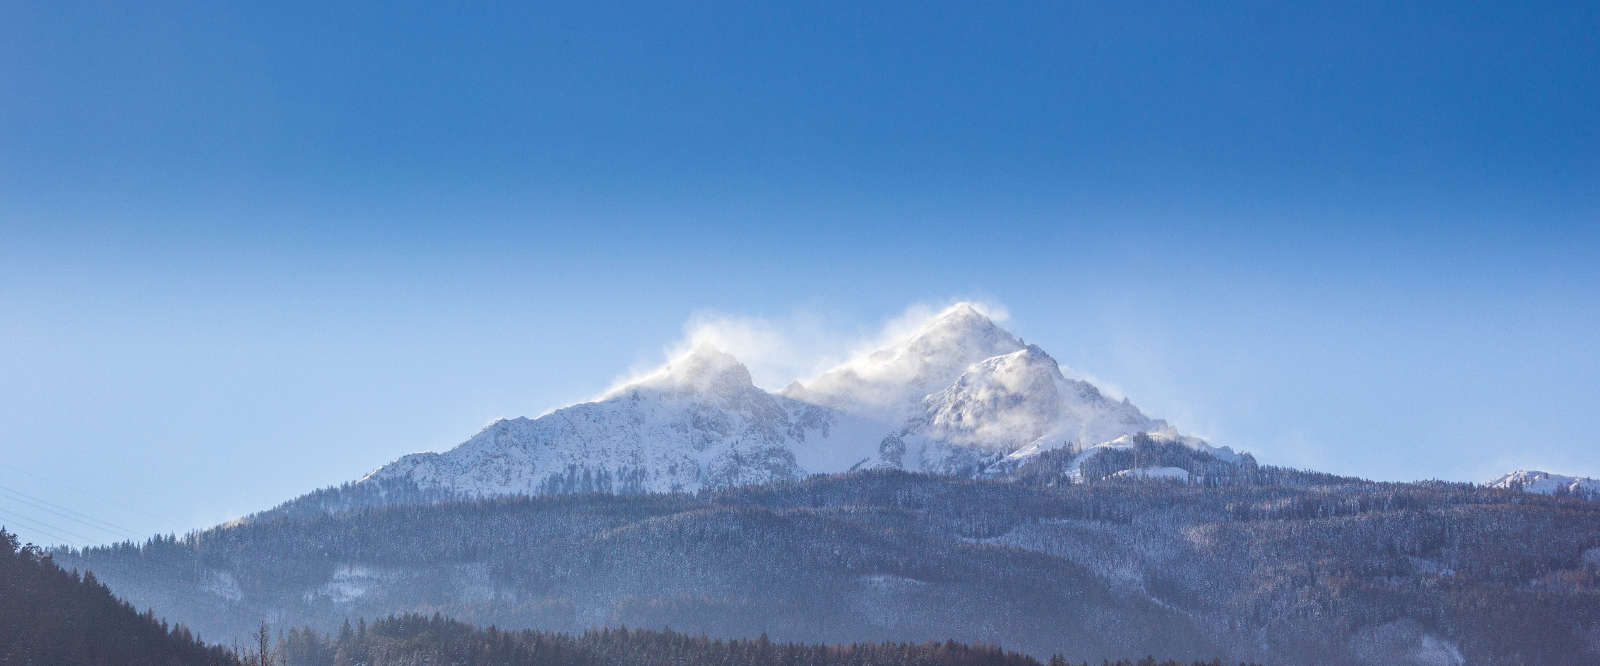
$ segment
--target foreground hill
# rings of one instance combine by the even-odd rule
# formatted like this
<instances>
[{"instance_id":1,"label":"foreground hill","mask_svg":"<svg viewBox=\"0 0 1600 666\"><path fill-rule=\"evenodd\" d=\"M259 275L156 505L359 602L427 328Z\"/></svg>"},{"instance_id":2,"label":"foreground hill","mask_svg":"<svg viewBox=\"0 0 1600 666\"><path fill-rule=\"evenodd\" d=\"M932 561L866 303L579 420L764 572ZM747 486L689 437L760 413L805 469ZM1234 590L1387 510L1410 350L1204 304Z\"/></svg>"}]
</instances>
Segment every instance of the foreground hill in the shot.
<instances>
[{"instance_id":1,"label":"foreground hill","mask_svg":"<svg viewBox=\"0 0 1600 666\"><path fill-rule=\"evenodd\" d=\"M58 554L61 561L92 570L120 594L216 636L245 634L260 621L332 631L347 618L438 612L476 624L578 632L598 626L672 627L689 633L816 643L955 640L1091 661L1143 653L1180 658L1208 655L1273 663L1593 663L1600 658L1600 503L1446 484L1375 484L1267 470L1258 470L1260 485L1207 487L1136 478L1064 486L1056 473L997 483L881 470L686 495L578 495L387 507L269 518L172 539Z\"/></svg>"},{"instance_id":2,"label":"foreground hill","mask_svg":"<svg viewBox=\"0 0 1600 666\"><path fill-rule=\"evenodd\" d=\"M199 643L182 624L172 627L148 613L141 615L130 605L117 599L91 575L65 571L33 547L19 547L17 536L0 529L0 664L237 664L230 652Z\"/></svg>"},{"instance_id":3,"label":"foreground hill","mask_svg":"<svg viewBox=\"0 0 1600 666\"><path fill-rule=\"evenodd\" d=\"M931 666L1041 666L1040 662L1025 655L986 646L970 646L953 642L914 644L861 644L827 646L772 642L766 638L724 641L690 636L669 631L601 630L574 635L529 631L484 630L436 616L405 615L386 618L370 624L345 625L335 637L324 636L313 630L292 629L280 644L279 653L287 666L336 666L340 664L561 664L567 666L654 666L662 664L781 666L809 666L825 664L876 666L919 664ZM1181 666L1174 661L1160 666ZM1152 659L1147 666L1158 666Z\"/></svg>"}]
</instances>

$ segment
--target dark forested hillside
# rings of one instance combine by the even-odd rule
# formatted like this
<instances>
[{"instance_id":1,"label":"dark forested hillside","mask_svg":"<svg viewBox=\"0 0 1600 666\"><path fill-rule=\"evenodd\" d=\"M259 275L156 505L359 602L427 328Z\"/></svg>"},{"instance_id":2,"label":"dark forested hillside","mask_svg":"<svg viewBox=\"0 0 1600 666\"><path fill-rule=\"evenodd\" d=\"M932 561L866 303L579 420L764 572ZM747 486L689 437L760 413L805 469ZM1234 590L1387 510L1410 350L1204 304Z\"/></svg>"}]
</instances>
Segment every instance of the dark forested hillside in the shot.
<instances>
[{"instance_id":1,"label":"dark forested hillside","mask_svg":"<svg viewBox=\"0 0 1600 666\"><path fill-rule=\"evenodd\" d=\"M279 643L278 654L286 666L345 666L352 664L556 664L575 666L656 666L662 664L792 666L833 665L887 666L906 665L947 666L1040 666L1040 662L1027 656L988 646L971 646L950 641L920 644L894 643L827 646L774 642L764 637L746 640L716 640L671 632L618 629L593 630L577 635L521 630L478 629L436 616L405 615L344 627L331 638L311 629L292 629Z\"/></svg>"},{"instance_id":2,"label":"dark forested hillside","mask_svg":"<svg viewBox=\"0 0 1600 666\"><path fill-rule=\"evenodd\" d=\"M117 599L91 575L65 571L31 545L19 547L17 536L0 529L0 664L235 664L230 652L201 644L181 625L170 627L149 613L140 614L130 605Z\"/></svg>"},{"instance_id":3,"label":"dark forested hillside","mask_svg":"<svg viewBox=\"0 0 1600 666\"><path fill-rule=\"evenodd\" d=\"M59 560L94 571L120 594L216 636L244 635L264 617L278 628L305 625L330 633L348 619L437 612L475 624L579 633L599 626L668 627L694 635L818 643L958 641L1006 646L1042 658L1059 653L1076 662L1143 654L1185 659L1199 655L1277 663L1594 663L1600 659L1600 504L1448 484L1378 484L1262 470L1275 484L1204 487L1122 480L1084 486L978 481L893 472L866 472L690 495L581 495L389 507L277 516L175 538L58 554Z\"/></svg>"}]
</instances>

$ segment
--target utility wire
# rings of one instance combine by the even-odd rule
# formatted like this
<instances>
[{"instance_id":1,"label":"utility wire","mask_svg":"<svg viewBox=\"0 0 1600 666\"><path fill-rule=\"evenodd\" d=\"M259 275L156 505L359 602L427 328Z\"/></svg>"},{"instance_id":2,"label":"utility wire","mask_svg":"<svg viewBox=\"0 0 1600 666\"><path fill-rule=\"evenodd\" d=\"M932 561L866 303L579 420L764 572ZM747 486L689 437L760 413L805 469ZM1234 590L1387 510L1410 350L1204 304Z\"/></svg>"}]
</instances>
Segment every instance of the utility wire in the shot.
<instances>
[{"instance_id":1,"label":"utility wire","mask_svg":"<svg viewBox=\"0 0 1600 666\"><path fill-rule=\"evenodd\" d=\"M99 494L65 482L59 479L51 478L0 460L0 468L4 468L64 490L69 490L84 497L91 498ZM169 518L164 518L136 508L132 506L123 506L122 508L150 519L165 522Z\"/></svg>"},{"instance_id":2,"label":"utility wire","mask_svg":"<svg viewBox=\"0 0 1600 666\"><path fill-rule=\"evenodd\" d=\"M127 531L124 527L115 523L96 517L27 493L17 489L4 486L0 486L0 491L6 491L11 493L74 515L81 518L112 528Z\"/></svg>"},{"instance_id":3,"label":"utility wire","mask_svg":"<svg viewBox=\"0 0 1600 666\"><path fill-rule=\"evenodd\" d=\"M24 532L37 536L43 536L53 540L62 545L72 544L74 540L53 533L46 530L28 525L24 525L14 521L10 526L0 525L0 528L10 527L6 531L16 535L25 543L33 543L33 539L23 539L21 533L17 531L19 527Z\"/></svg>"},{"instance_id":4,"label":"utility wire","mask_svg":"<svg viewBox=\"0 0 1600 666\"><path fill-rule=\"evenodd\" d=\"M79 543L92 543L97 540L59 527L18 514L10 514L6 512L0 512L0 519L4 519L22 523L31 530L39 532L51 537L64 544ZM65 538L56 533L57 530L74 538Z\"/></svg>"},{"instance_id":5,"label":"utility wire","mask_svg":"<svg viewBox=\"0 0 1600 666\"><path fill-rule=\"evenodd\" d=\"M0 500L9 500L15 502L20 502L33 508L47 512L99 532L103 532L112 534L119 538L130 538L135 534L130 530L47 501L0 485L0 492L15 495L10 497L0 494Z\"/></svg>"}]
</instances>

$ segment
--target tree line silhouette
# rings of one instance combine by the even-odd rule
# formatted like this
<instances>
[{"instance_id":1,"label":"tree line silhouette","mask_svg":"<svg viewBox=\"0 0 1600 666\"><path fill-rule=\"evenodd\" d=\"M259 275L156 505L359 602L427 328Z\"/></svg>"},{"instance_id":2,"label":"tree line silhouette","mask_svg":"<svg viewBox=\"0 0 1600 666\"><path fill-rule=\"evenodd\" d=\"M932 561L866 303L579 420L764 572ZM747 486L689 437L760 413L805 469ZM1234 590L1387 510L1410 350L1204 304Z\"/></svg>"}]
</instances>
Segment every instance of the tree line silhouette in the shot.
<instances>
[{"instance_id":1,"label":"tree line silhouette","mask_svg":"<svg viewBox=\"0 0 1600 666\"><path fill-rule=\"evenodd\" d=\"M328 636L309 628L296 628L280 635L275 651L267 659L283 666L353 666L357 664L560 664L578 666L652 666L673 665L724 666L1046 666L1044 662L1024 654L982 644L970 645L953 641L914 643L859 643L843 645L821 645L771 641L765 635L752 639L713 639L665 630L597 629L574 635L530 630L512 631L478 628L437 615L403 614L353 626L346 622L336 635ZM1147 659L1106 661L1103 666L1191 666L1186 662ZM1047 662L1049 666L1067 666L1071 663L1058 654ZM1192 662L1192 666L1223 666L1220 660Z\"/></svg>"},{"instance_id":2,"label":"tree line silhouette","mask_svg":"<svg viewBox=\"0 0 1600 666\"><path fill-rule=\"evenodd\" d=\"M31 544L21 545L18 536L0 527L0 664L237 664L234 655L224 648L204 644L181 624L170 626L149 611L141 614L126 602L118 599L90 573L69 572L56 565L50 556Z\"/></svg>"}]
</instances>

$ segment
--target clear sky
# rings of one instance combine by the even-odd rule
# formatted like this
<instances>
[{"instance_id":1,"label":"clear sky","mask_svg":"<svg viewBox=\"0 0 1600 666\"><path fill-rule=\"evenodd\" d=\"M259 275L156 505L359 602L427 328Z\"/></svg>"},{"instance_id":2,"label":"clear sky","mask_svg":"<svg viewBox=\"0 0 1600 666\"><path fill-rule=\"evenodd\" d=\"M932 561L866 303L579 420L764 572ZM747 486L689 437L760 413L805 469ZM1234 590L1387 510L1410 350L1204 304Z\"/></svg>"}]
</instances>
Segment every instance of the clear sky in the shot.
<instances>
[{"instance_id":1,"label":"clear sky","mask_svg":"<svg viewBox=\"0 0 1600 666\"><path fill-rule=\"evenodd\" d=\"M1181 427L1277 463L1382 479L1482 480L1520 466L1600 477L1600 5L1593 3L773 3L510 6L428 3L83 3L7 2L0 10L0 519L35 541L79 543L204 527L361 474L407 451L449 448L495 417L534 414L594 394L631 368L657 361L692 317L718 313L786 325L833 341L866 335L913 304L974 298L1006 306L1010 329Z\"/></svg>"}]
</instances>

